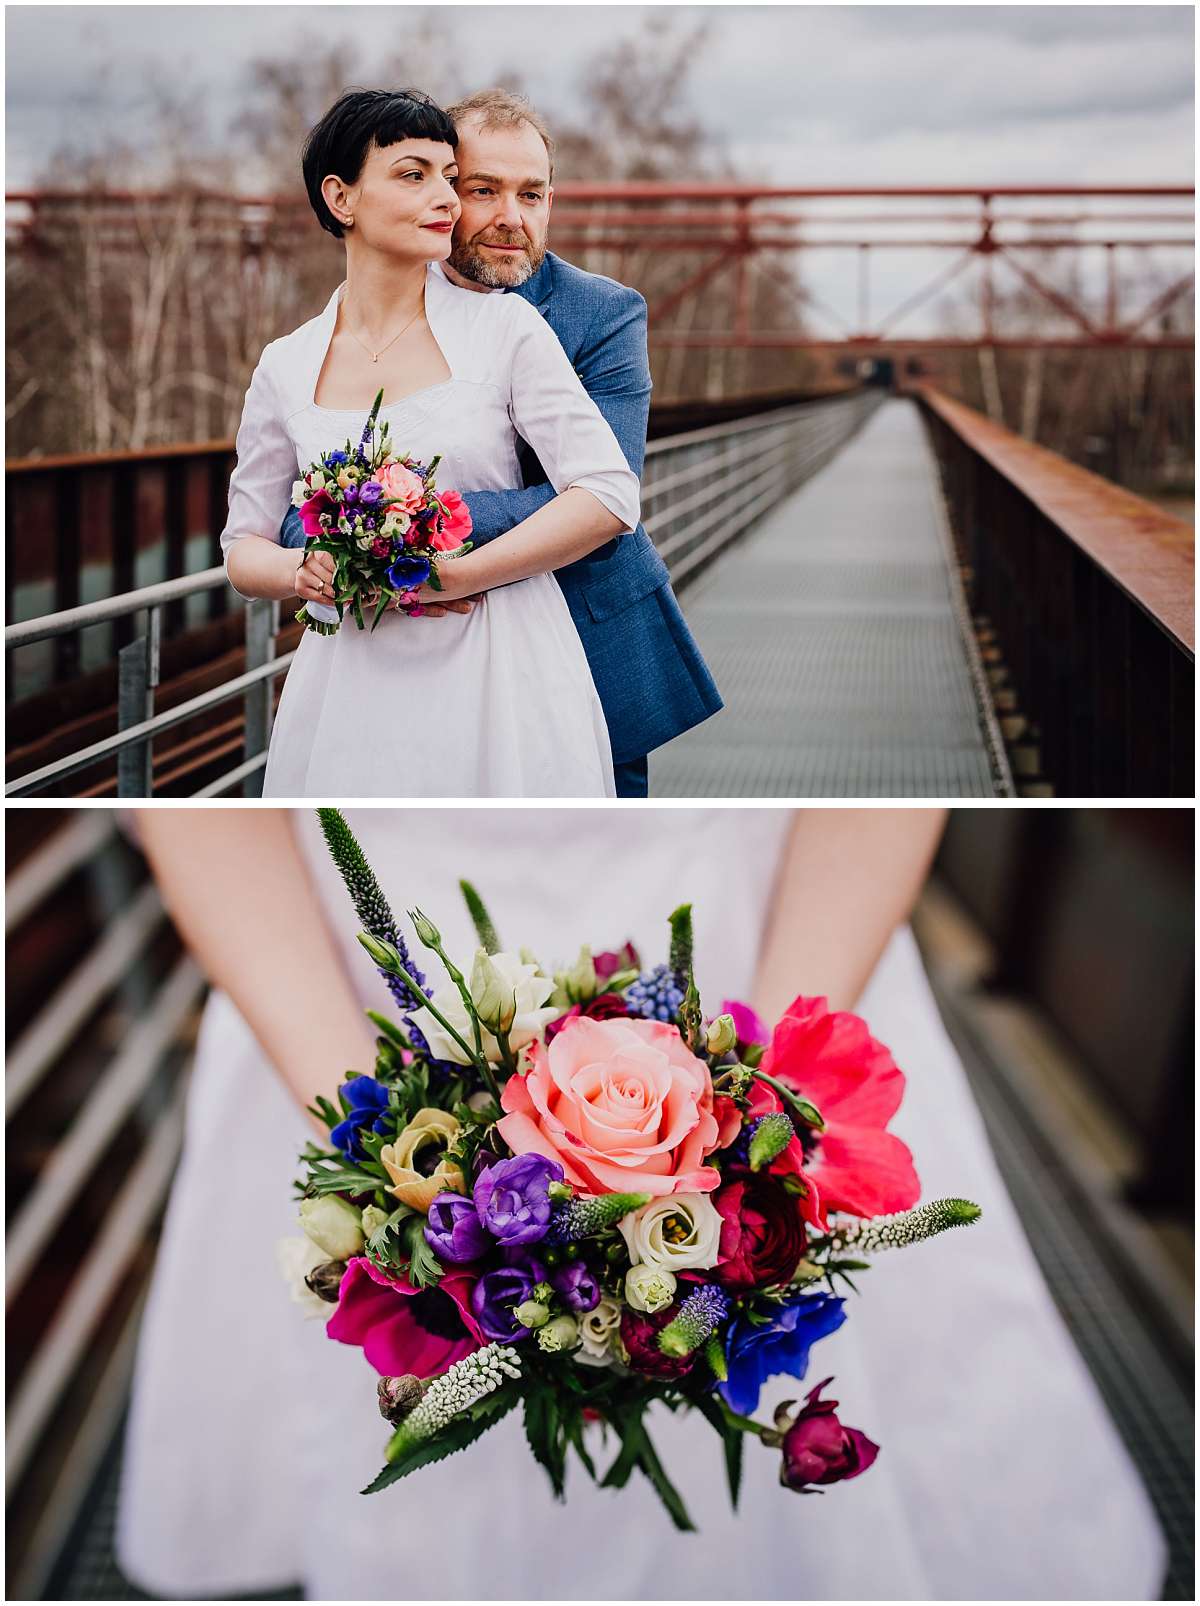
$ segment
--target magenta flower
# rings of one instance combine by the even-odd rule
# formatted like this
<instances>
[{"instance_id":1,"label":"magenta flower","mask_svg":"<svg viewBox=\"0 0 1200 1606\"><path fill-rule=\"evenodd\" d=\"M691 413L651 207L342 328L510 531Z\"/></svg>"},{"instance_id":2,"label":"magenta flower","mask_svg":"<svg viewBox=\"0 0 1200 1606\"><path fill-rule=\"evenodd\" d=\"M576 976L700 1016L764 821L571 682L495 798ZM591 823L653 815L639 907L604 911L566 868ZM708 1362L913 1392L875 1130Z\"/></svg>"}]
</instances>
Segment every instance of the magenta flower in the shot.
<instances>
[{"instance_id":1,"label":"magenta flower","mask_svg":"<svg viewBox=\"0 0 1200 1606\"><path fill-rule=\"evenodd\" d=\"M323 488L307 499L299 511L303 528L307 537L314 538L326 533L320 522L321 515L334 513L337 505Z\"/></svg>"},{"instance_id":2,"label":"magenta flower","mask_svg":"<svg viewBox=\"0 0 1200 1606\"><path fill-rule=\"evenodd\" d=\"M453 1364L487 1343L468 1303L475 1278L463 1271L448 1271L435 1287L420 1289L404 1278L387 1273L360 1255L349 1261L339 1289L339 1305L325 1328L330 1339L361 1347L369 1363L383 1376L412 1375L423 1378L441 1375Z\"/></svg>"},{"instance_id":3,"label":"magenta flower","mask_svg":"<svg viewBox=\"0 0 1200 1606\"><path fill-rule=\"evenodd\" d=\"M748 1004L735 1000L724 1000L721 1006L721 1012L729 1014L733 1018L738 1041L744 1044L758 1044L765 1047L771 1043L771 1030L756 1012Z\"/></svg>"}]
</instances>

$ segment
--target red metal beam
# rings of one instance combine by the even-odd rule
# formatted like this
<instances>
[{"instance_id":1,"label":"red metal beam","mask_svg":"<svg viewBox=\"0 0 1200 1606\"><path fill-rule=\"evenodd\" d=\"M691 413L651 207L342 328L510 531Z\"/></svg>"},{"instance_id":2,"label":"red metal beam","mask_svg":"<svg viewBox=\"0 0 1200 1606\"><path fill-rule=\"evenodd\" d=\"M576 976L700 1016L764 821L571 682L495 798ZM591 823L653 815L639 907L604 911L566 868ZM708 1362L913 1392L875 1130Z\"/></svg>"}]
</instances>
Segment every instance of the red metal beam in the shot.
<instances>
[{"instance_id":1,"label":"red metal beam","mask_svg":"<svg viewBox=\"0 0 1200 1606\"><path fill-rule=\"evenodd\" d=\"M842 339L822 339L785 331L752 331L742 338L729 332L711 330L691 333L650 332L649 345L660 348L729 349L745 346L750 349L800 349L889 353L946 350L974 350L984 343L999 349L1024 350L1093 350L1117 348L1123 350L1194 350L1194 340L1189 336L1133 337L1129 339L1050 337L994 337L986 343L978 337L916 337L892 338L882 335L849 335Z\"/></svg>"}]
</instances>

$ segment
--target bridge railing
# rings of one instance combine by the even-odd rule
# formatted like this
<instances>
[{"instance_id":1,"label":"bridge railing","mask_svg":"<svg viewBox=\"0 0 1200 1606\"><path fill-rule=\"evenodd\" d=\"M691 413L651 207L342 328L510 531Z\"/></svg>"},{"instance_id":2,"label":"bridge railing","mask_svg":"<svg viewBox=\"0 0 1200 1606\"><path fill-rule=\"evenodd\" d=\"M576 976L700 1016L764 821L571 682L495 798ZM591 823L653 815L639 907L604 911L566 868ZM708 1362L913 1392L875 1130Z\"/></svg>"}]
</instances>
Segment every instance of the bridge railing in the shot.
<instances>
[{"instance_id":1,"label":"bridge railing","mask_svg":"<svg viewBox=\"0 0 1200 1606\"><path fill-rule=\"evenodd\" d=\"M643 524L666 562L675 588L680 590L767 511L817 471L861 425L883 398L880 391L857 391L847 395L810 402L731 423L716 425L648 443L642 491Z\"/></svg>"},{"instance_id":2,"label":"bridge railing","mask_svg":"<svg viewBox=\"0 0 1200 1606\"><path fill-rule=\"evenodd\" d=\"M117 830L112 810L64 810L47 833L48 813L25 811L18 862L8 876L5 916L12 1035L6 1065L5 1106L10 1204L6 1228L5 1287L9 1342L6 1456L10 1593L17 1599L43 1599L47 1581L110 1448L125 1405L157 1226L177 1164L183 1128L184 1075L206 983L194 961L182 951L144 864ZM28 845L34 819L38 840Z\"/></svg>"},{"instance_id":3,"label":"bridge railing","mask_svg":"<svg viewBox=\"0 0 1200 1606\"><path fill-rule=\"evenodd\" d=\"M118 648L117 731L7 781L6 796L28 796L59 787L72 777L115 761L118 797L152 796L155 739L169 730L239 701L244 721L241 762L196 792L197 796L260 794L273 712L273 683L287 671L295 652L276 654L281 605L257 600L244 605L244 663L242 672L168 709L155 710L164 624L191 595L217 592L227 584L221 567L7 626L5 651L76 636L83 630L111 621L127 621L127 642ZM645 526L662 554L676 586L682 588L769 509L823 465L881 401L879 392L857 392L812 401L650 442L647 449L642 496Z\"/></svg>"},{"instance_id":4,"label":"bridge railing","mask_svg":"<svg viewBox=\"0 0 1200 1606\"><path fill-rule=\"evenodd\" d=\"M930 385L913 386L932 437L972 610L992 626L1023 712L1035 725L1042 770L1060 797L1194 795L1194 538L1191 528L1138 497L991 422Z\"/></svg>"}]
</instances>

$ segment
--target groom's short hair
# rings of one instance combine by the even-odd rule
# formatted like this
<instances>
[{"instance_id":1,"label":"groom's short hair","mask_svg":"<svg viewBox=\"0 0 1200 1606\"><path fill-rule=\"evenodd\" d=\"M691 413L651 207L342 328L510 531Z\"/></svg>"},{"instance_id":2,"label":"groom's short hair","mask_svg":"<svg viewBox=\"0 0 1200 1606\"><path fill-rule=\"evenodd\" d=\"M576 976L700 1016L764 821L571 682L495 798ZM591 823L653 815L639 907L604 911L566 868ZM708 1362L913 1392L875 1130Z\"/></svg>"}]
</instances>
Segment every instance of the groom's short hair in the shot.
<instances>
[{"instance_id":1,"label":"groom's short hair","mask_svg":"<svg viewBox=\"0 0 1200 1606\"><path fill-rule=\"evenodd\" d=\"M480 91L445 109L456 125L466 118L472 120L485 130L530 126L538 133L546 147L549 160L551 181L553 180L555 144L544 121L525 96L499 88L493 88Z\"/></svg>"}]
</instances>

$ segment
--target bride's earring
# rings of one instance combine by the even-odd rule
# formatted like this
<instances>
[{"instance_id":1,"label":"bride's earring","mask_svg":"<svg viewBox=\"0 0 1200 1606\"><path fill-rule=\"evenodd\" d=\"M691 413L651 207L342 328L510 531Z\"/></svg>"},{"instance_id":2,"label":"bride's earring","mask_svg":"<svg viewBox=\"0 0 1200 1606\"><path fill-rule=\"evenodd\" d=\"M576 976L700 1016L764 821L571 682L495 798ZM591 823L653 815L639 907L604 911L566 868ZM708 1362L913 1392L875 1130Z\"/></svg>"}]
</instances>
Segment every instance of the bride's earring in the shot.
<instances>
[{"instance_id":1,"label":"bride's earring","mask_svg":"<svg viewBox=\"0 0 1200 1606\"><path fill-rule=\"evenodd\" d=\"M352 227L354 220L352 215L349 215L341 220L344 227Z\"/></svg>"}]
</instances>

